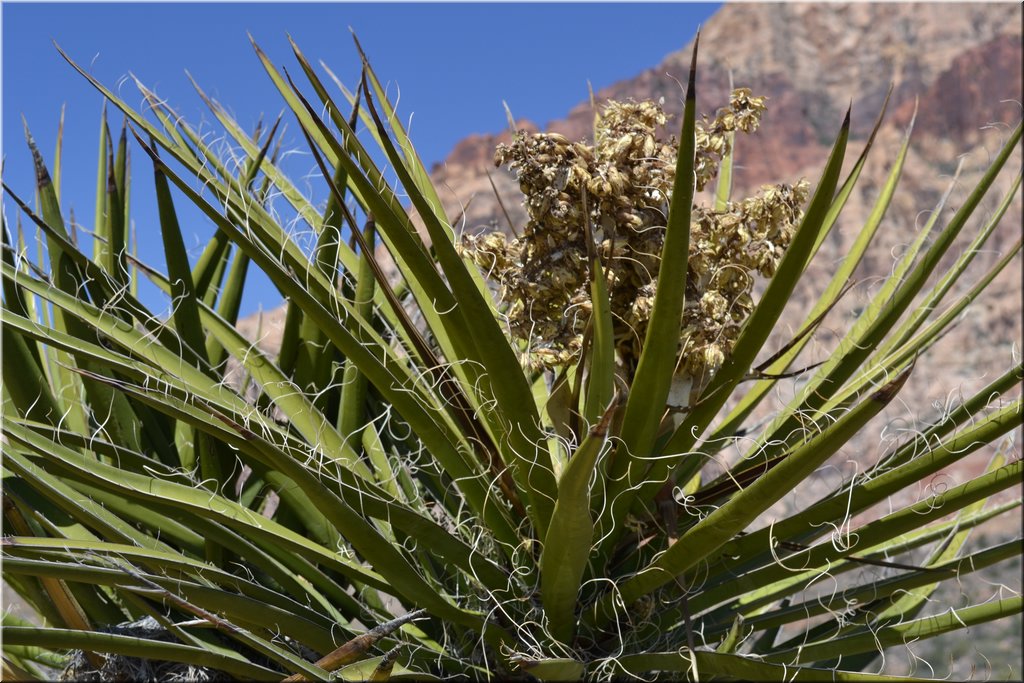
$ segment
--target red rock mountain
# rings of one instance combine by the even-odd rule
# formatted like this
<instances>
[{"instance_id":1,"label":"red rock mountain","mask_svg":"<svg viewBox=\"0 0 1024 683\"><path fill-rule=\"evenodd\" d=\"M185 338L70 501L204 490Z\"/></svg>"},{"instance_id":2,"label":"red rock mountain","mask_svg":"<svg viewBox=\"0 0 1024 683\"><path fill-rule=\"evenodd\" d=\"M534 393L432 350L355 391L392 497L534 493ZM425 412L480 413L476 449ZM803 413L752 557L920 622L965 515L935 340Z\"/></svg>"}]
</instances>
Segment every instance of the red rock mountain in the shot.
<instances>
[{"instance_id":1,"label":"red rock mountain","mask_svg":"<svg viewBox=\"0 0 1024 683\"><path fill-rule=\"evenodd\" d=\"M852 102L853 141L863 140L872 126L891 82L895 86L885 129L901 136L919 97L920 111L915 129L915 151L926 165L947 173L949 160L980 147L992 149L999 135L986 135L984 129L990 122L1014 123L1021 118L1021 9L1020 5L972 3L744 4L725 5L703 27L698 76L698 110L709 114L727 101L730 80L771 98L759 134L739 141L736 189L742 192L764 183L813 174L822 166L847 106ZM451 216L459 215L461 203L476 195L466 217L465 229L477 231L499 216L484 169L490 169L512 217L525 221L514 180L502 171L494 171L492 161L495 145L510 138L509 132L468 135L432 173L439 187L450 187L443 199ZM666 57L659 66L596 92L596 99L664 99L666 109L677 116L682 110L682 88L688 69L692 43ZM563 119L550 122L542 128L578 140L590 136L593 117L590 103L580 103ZM873 186L883 178L868 176L864 186ZM522 121L522 129L538 130L537 124ZM927 209L929 197L922 197L919 209Z\"/></svg>"}]
</instances>

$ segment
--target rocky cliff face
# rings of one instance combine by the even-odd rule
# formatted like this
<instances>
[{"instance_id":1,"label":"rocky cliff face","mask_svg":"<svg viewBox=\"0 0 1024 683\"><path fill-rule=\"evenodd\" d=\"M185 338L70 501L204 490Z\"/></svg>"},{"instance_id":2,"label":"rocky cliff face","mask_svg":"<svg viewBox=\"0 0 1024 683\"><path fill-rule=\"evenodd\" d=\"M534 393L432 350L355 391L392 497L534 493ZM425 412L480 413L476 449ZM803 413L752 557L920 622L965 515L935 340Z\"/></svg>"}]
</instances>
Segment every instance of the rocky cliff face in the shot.
<instances>
[{"instance_id":1,"label":"rocky cliff face","mask_svg":"<svg viewBox=\"0 0 1024 683\"><path fill-rule=\"evenodd\" d=\"M852 102L853 141L865 139L892 83L894 87L886 128L903 131L913 112L915 97L920 99L915 148L934 169L931 176L949 172L948 161L964 153L993 148L998 136L984 134L983 127L994 122L1015 123L1021 115L1021 7L1009 4L874 4L727 4L703 27L698 74L698 111L710 113L726 102L730 80L770 98L760 133L739 143L736 188L741 191L802 174L812 175L823 164L847 106ZM465 229L477 232L501 217L484 171L489 169L513 218L524 221L514 180L492 165L494 147L510 136L505 132L470 136L458 144L446 161L433 169L433 177L445 191L450 217L459 216L461 203L476 196L465 216ZM659 66L595 92L597 103L610 99L664 99L666 110L678 116L682 110L683 89L693 43L668 56ZM565 119L549 122L541 128L576 140L589 137L594 115L589 101L572 108ZM864 177L865 186L877 186L883 177ZM532 131L539 129L535 123L521 122L520 127Z\"/></svg>"}]
</instances>

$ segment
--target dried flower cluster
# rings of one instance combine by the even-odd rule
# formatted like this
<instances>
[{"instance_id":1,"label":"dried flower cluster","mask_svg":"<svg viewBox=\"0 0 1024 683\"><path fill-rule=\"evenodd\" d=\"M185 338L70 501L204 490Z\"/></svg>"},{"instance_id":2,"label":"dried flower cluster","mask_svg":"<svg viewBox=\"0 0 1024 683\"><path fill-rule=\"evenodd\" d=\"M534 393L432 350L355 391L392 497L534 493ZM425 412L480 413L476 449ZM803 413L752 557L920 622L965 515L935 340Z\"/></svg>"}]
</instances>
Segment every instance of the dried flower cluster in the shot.
<instances>
[{"instance_id":1,"label":"dried flower cluster","mask_svg":"<svg viewBox=\"0 0 1024 683\"><path fill-rule=\"evenodd\" d=\"M513 335L530 343L528 362L535 367L553 367L570 362L579 355L591 309L586 228L588 224L604 268L611 300L616 344L623 366L632 374L653 306L678 147L674 137L665 142L657 137L658 128L666 123L666 114L654 102L611 102L600 117L593 146L569 141L559 134L518 134L510 145L498 145L495 165L507 165L517 174L529 220L521 238L510 240L500 233L464 237L463 251L500 283ZM692 223L685 311L680 337L680 371L694 377L710 376L724 361L752 307L753 273L771 276L791 238L807 195L807 182L794 185L765 186L757 196L725 207L722 211L696 206ZM752 97L748 89L737 89L712 121L704 118L697 123L695 173L698 192L716 176L721 159L729 152L731 132L754 132L765 108L763 97Z\"/></svg>"}]
</instances>

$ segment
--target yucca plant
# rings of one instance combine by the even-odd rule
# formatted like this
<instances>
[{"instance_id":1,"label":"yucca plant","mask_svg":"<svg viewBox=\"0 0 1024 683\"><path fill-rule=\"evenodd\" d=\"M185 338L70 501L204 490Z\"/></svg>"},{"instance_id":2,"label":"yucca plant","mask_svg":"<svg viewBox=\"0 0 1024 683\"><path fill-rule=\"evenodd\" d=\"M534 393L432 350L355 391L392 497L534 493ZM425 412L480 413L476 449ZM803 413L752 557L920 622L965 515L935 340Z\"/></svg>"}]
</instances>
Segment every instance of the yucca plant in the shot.
<instances>
[{"instance_id":1,"label":"yucca plant","mask_svg":"<svg viewBox=\"0 0 1024 683\"><path fill-rule=\"evenodd\" d=\"M740 89L713 120L695 113L696 46L678 139L658 137L665 116L651 103L613 103L598 116L593 146L548 135L518 137L497 154L518 173L530 219L517 238L460 238L365 57L358 88L324 83L296 46L295 55L310 88L306 94L257 47L255 51L303 134L327 190L326 204L317 206L280 170L275 126L250 136L216 103L201 95L244 156L229 161L145 86L146 116L70 61L128 120L117 141L103 119L92 254L70 237L54 173L30 139L38 181L35 202L4 184L22 229L3 231L4 579L40 614L41 627L4 616L3 657L5 677L44 677L57 668L86 681L108 676L312 680L423 677L870 679L886 649L1021 613L1020 595L934 610L935 589L1021 557L1019 538L985 548L968 542L972 529L1019 507L1020 498L991 500L1020 483L1021 463L1006 440L1022 423L1020 363L841 484L786 509L778 504L866 429L915 372L925 371L932 346L1020 250L1020 242L954 302L947 297L1014 199L1021 175L962 255L944 259L1021 140L1019 125L949 222L929 222L825 361L807 361L808 342L844 292L897 190L910 131L868 222L796 336L771 354L766 343L807 266L837 222L868 155L874 134L844 179L849 114L816 182L772 187L745 201L731 198L732 138L755 128L764 100ZM289 302L280 352L270 356L234 329L249 268L261 269ZM166 267L140 263L131 253L129 195L153 171ZM890 502L973 453L992 458L982 475L899 508ZM217 231L195 263L188 259L176 208L185 201L215 224ZM168 316L155 315L136 296L140 277L159 285L172 302ZM279 210L293 213L317 235L311 250L289 236ZM31 226L46 240L38 263L27 256ZM790 402L774 406L776 388L797 376ZM706 207L695 195L705 185L714 195Z\"/></svg>"}]
</instances>

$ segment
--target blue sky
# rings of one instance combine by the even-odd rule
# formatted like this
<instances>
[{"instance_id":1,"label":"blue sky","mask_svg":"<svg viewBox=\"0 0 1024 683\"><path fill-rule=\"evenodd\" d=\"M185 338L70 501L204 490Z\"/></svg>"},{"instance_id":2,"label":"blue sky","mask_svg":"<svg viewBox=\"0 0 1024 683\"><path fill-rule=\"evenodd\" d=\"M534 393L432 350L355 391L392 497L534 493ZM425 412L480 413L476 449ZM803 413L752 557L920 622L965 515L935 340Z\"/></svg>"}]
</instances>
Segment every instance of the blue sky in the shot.
<instances>
[{"instance_id":1,"label":"blue sky","mask_svg":"<svg viewBox=\"0 0 1024 683\"><path fill-rule=\"evenodd\" d=\"M297 71L286 37L289 32L314 65L322 59L350 88L358 79L359 63L347 27L354 28L380 77L401 89L399 112L406 121L413 114L411 136L426 165L443 160L456 142L468 134L499 131L507 124L501 100L507 101L515 116L543 123L562 116L587 97L587 80L598 89L657 65L665 55L684 46L719 5L678 3L375 4L371 3L5 3L2 7L2 93L4 178L24 199L33 196L32 163L23 139L21 118L23 114L49 163L52 158L60 109L65 104L63 209L75 208L76 220L91 228L101 96L56 53L53 40L108 87L113 87L133 106L142 99L127 77L130 71L192 123L213 120L188 83L187 70L205 91L227 107L250 130L262 114L272 121L283 105L258 62L245 34L248 30L276 64ZM132 215L140 235L140 257L162 268L151 179L140 150L133 150ZM250 270L250 282L242 313L275 306L280 300L272 286ZM182 223L193 258L213 231L201 216L184 212ZM303 153L287 169L300 174L312 171L313 161ZM285 138L285 147L304 148L300 133L292 124ZM143 301L159 310L155 291L143 287ZM13 203L4 199L8 222L14 224Z\"/></svg>"}]
</instances>

